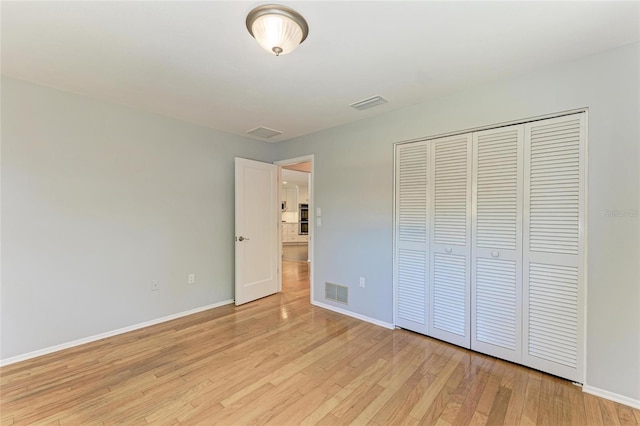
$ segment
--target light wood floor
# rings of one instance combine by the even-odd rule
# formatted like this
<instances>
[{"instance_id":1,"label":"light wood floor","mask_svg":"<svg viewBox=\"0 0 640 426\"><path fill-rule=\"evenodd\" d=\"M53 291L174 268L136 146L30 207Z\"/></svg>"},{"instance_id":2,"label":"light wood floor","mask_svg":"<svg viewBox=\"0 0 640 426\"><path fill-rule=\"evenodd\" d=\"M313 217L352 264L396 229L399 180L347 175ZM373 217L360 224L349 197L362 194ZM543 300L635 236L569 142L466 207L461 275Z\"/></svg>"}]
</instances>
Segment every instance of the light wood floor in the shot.
<instances>
[{"instance_id":1,"label":"light wood floor","mask_svg":"<svg viewBox=\"0 0 640 426\"><path fill-rule=\"evenodd\" d=\"M539 424L610 425L640 423L640 411L586 394L566 381L402 330L388 330L309 305L308 267L306 262L285 262L285 292L239 307L227 306L1 368L1 424L200 424L215 425L264 424L286 425L313 424L400 425L425 424L450 425L484 424L497 425Z\"/></svg>"}]
</instances>

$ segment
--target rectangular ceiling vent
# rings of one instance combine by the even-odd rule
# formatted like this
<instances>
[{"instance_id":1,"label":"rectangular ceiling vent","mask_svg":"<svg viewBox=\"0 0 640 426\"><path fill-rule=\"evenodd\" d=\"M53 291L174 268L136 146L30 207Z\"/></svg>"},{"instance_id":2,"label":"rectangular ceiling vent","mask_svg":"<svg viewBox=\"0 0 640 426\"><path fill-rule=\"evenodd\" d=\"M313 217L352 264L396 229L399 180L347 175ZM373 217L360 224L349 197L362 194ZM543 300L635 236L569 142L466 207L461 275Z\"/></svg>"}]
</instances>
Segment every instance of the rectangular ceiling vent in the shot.
<instances>
[{"instance_id":1,"label":"rectangular ceiling vent","mask_svg":"<svg viewBox=\"0 0 640 426\"><path fill-rule=\"evenodd\" d=\"M350 104L350 106L360 111L368 109L388 102L386 99L381 96L375 96L370 98L366 99Z\"/></svg>"},{"instance_id":2,"label":"rectangular ceiling vent","mask_svg":"<svg viewBox=\"0 0 640 426\"><path fill-rule=\"evenodd\" d=\"M262 138L266 138L265 139L282 134L284 133L282 132L277 130L264 127L258 127L253 129L246 132L248 134Z\"/></svg>"},{"instance_id":3,"label":"rectangular ceiling vent","mask_svg":"<svg viewBox=\"0 0 640 426\"><path fill-rule=\"evenodd\" d=\"M334 301L346 304L348 304L348 287L332 283L325 282L325 299Z\"/></svg>"}]
</instances>

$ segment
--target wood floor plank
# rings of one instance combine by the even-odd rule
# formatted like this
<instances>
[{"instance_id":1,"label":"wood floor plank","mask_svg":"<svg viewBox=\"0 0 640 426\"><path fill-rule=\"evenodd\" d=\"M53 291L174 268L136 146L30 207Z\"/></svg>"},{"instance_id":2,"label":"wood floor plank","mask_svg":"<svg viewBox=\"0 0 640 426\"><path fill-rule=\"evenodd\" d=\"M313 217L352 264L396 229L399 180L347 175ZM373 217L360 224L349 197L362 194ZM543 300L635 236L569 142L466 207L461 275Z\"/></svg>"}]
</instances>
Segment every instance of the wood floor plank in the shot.
<instances>
[{"instance_id":1,"label":"wood floor plank","mask_svg":"<svg viewBox=\"0 0 640 426\"><path fill-rule=\"evenodd\" d=\"M512 390L501 385L496 396L490 412L487 419L487 424L505 424L505 418L507 410L512 394Z\"/></svg>"},{"instance_id":2,"label":"wood floor plank","mask_svg":"<svg viewBox=\"0 0 640 426\"><path fill-rule=\"evenodd\" d=\"M382 425L393 424L408 416L409 413L420 397L432 382L425 379L425 377L420 371L420 366L417 366L416 370L412 371L411 375L382 407L375 415L372 420L374 423ZM433 357L428 357L422 363L428 363Z\"/></svg>"},{"instance_id":3,"label":"wood floor plank","mask_svg":"<svg viewBox=\"0 0 640 426\"><path fill-rule=\"evenodd\" d=\"M585 412L585 424L596 426L604 426L602 414L599 403L599 398L593 395L587 393L583 393L582 396L584 404Z\"/></svg>"},{"instance_id":4,"label":"wood floor plank","mask_svg":"<svg viewBox=\"0 0 640 426\"><path fill-rule=\"evenodd\" d=\"M356 424L355 420L372 402L377 400L378 396L384 391L384 388L377 384L372 385L374 386L363 385L353 394L359 396L359 398L350 398L344 401L344 404L339 404L337 408L330 413L332 417L337 418L338 424Z\"/></svg>"},{"instance_id":5,"label":"wood floor plank","mask_svg":"<svg viewBox=\"0 0 640 426\"><path fill-rule=\"evenodd\" d=\"M577 426L581 426L587 424L585 414L585 409L583 396L583 392L579 386L574 386L571 388L566 387L563 400L563 424L570 426L572 425Z\"/></svg>"},{"instance_id":6,"label":"wood floor plank","mask_svg":"<svg viewBox=\"0 0 640 426\"><path fill-rule=\"evenodd\" d=\"M455 426L463 426L471 423L478 403L490 376L491 370L494 364L488 357L484 359L480 358L477 359L478 363L477 371L473 371L473 379L470 383L467 379L466 395L457 413L456 417L452 423Z\"/></svg>"},{"instance_id":7,"label":"wood floor plank","mask_svg":"<svg viewBox=\"0 0 640 426\"><path fill-rule=\"evenodd\" d=\"M603 399L600 399L599 402L604 424L610 426L618 426L621 424L618 415L616 408L616 404L614 402Z\"/></svg>"},{"instance_id":8,"label":"wood floor plank","mask_svg":"<svg viewBox=\"0 0 640 426\"><path fill-rule=\"evenodd\" d=\"M509 424L518 425L522 423L521 419L525 402L526 390L529 379L528 370L515 365L514 368L510 368L507 370L514 373L506 377L507 381L503 377L502 386L512 390L512 397L505 414L504 423Z\"/></svg>"},{"instance_id":9,"label":"wood floor plank","mask_svg":"<svg viewBox=\"0 0 640 426\"><path fill-rule=\"evenodd\" d=\"M470 370L468 363L460 363L452 375L451 379L447 383L449 399L438 419L438 423L446 422L446 424L452 424L455 420L464 400L464 394L468 392L468 389L472 380L469 374L467 374Z\"/></svg>"},{"instance_id":10,"label":"wood floor plank","mask_svg":"<svg viewBox=\"0 0 640 426\"><path fill-rule=\"evenodd\" d=\"M452 393L450 387L443 386L440 391L435 397L430 405L428 410L420 420L420 425L435 425L440 419L446 407L450 400ZM450 376L450 378L455 378L455 376Z\"/></svg>"},{"instance_id":11,"label":"wood floor plank","mask_svg":"<svg viewBox=\"0 0 640 426\"><path fill-rule=\"evenodd\" d=\"M529 375L525 392L523 405L521 419L520 417L521 424L529 426L537 424L538 409L539 405L541 380L539 374L534 375L530 373Z\"/></svg>"},{"instance_id":12,"label":"wood floor plank","mask_svg":"<svg viewBox=\"0 0 640 426\"><path fill-rule=\"evenodd\" d=\"M343 401L352 395L360 388L366 389L365 383L369 383L371 386L378 381L381 376L385 366L389 362L383 359L378 359L377 361L350 382L343 387L339 386L339 388L332 396L316 406L315 410L305 417L300 423L306 425L314 424L318 422L334 410L337 410L338 405ZM339 411L335 414L339 415Z\"/></svg>"},{"instance_id":13,"label":"wood floor plank","mask_svg":"<svg viewBox=\"0 0 640 426\"><path fill-rule=\"evenodd\" d=\"M331 411L332 415L343 420L353 417L354 418L361 413L362 410L384 390L378 383L382 378L391 368L388 361L384 359L379 359L377 368L369 372L363 377L355 380L343 388L344 392L340 392L339 401Z\"/></svg>"},{"instance_id":14,"label":"wood floor plank","mask_svg":"<svg viewBox=\"0 0 640 426\"><path fill-rule=\"evenodd\" d=\"M369 423L373 418L384 406L402 387L407 380L415 371L417 367L409 363L405 367L397 370L393 369L391 373L378 382L379 386L383 387L384 391L379 394L377 398L372 401L360 414L354 421L354 423L362 424Z\"/></svg>"},{"instance_id":15,"label":"wood floor plank","mask_svg":"<svg viewBox=\"0 0 640 426\"><path fill-rule=\"evenodd\" d=\"M616 408L618 413L618 418L621 425L634 425L638 424L635 416L632 409L628 407L621 404L616 404Z\"/></svg>"},{"instance_id":16,"label":"wood floor plank","mask_svg":"<svg viewBox=\"0 0 640 426\"><path fill-rule=\"evenodd\" d=\"M412 417L417 420L421 420L425 415L433 402L442 389L444 387L460 361L464 357L464 352L458 350L447 363L444 369L439 373L437 378L416 404L409 414Z\"/></svg>"},{"instance_id":17,"label":"wood floor plank","mask_svg":"<svg viewBox=\"0 0 640 426\"><path fill-rule=\"evenodd\" d=\"M288 406L277 415L271 418L266 424L275 426L289 424L299 425L307 416L306 408L310 407L314 407L322 404L326 400L327 396L318 386L312 391L303 395L301 398Z\"/></svg>"},{"instance_id":18,"label":"wood floor plank","mask_svg":"<svg viewBox=\"0 0 640 426\"><path fill-rule=\"evenodd\" d=\"M349 423L347 423L342 421L329 412L328 414L323 417L319 422L315 423L316 425L321 426L329 426L344 425Z\"/></svg>"},{"instance_id":19,"label":"wood floor plank","mask_svg":"<svg viewBox=\"0 0 640 426\"><path fill-rule=\"evenodd\" d=\"M488 418L486 415L476 411L471 419L471 420L469 424L471 426L483 426L487 424L487 420Z\"/></svg>"},{"instance_id":20,"label":"wood floor plank","mask_svg":"<svg viewBox=\"0 0 640 426\"><path fill-rule=\"evenodd\" d=\"M557 424L557 419L554 412L554 403L555 399L554 392L554 386L551 378L543 376L541 377L540 396L538 408L538 412L536 418L538 424L548 425Z\"/></svg>"},{"instance_id":21,"label":"wood floor plank","mask_svg":"<svg viewBox=\"0 0 640 426\"><path fill-rule=\"evenodd\" d=\"M309 304L309 270L307 262L283 262L283 292L239 307L228 305L0 368L0 426L53 424L78 425L92 424L233 425L251 424L300 425L457 425L608 425L640 423L640 411L585 393L567 381L404 330L389 330Z\"/></svg>"},{"instance_id":22,"label":"wood floor plank","mask_svg":"<svg viewBox=\"0 0 640 426\"><path fill-rule=\"evenodd\" d=\"M494 359L492 373L487 381L486 385L484 386L484 390L481 394L476 406L476 410L473 417L476 417L476 412L482 416L477 416L477 419L487 419L489 415L499 389L502 378L503 364L495 360Z\"/></svg>"}]
</instances>

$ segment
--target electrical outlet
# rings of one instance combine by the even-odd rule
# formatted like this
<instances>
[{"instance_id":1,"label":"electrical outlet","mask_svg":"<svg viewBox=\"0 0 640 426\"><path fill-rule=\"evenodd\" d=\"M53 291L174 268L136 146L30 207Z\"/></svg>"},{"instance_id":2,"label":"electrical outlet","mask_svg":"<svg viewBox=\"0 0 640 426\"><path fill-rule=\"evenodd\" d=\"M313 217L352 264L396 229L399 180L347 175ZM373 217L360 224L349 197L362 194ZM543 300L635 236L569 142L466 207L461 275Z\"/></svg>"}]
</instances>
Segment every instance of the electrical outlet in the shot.
<instances>
[{"instance_id":1,"label":"electrical outlet","mask_svg":"<svg viewBox=\"0 0 640 426\"><path fill-rule=\"evenodd\" d=\"M360 277L359 280L359 287L364 288L365 288L365 279L364 277Z\"/></svg>"},{"instance_id":2,"label":"electrical outlet","mask_svg":"<svg viewBox=\"0 0 640 426\"><path fill-rule=\"evenodd\" d=\"M159 281L157 280L153 280L151 286L151 290L154 291L158 291L159 289Z\"/></svg>"},{"instance_id":3,"label":"electrical outlet","mask_svg":"<svg viewBox=\"0 0 640 426\"><path fill-rule=\"evenodd\" d=\"M193 273L188 275L188 284L195 284L195 273L194 275Z\"/></svg>"}]
</instances>

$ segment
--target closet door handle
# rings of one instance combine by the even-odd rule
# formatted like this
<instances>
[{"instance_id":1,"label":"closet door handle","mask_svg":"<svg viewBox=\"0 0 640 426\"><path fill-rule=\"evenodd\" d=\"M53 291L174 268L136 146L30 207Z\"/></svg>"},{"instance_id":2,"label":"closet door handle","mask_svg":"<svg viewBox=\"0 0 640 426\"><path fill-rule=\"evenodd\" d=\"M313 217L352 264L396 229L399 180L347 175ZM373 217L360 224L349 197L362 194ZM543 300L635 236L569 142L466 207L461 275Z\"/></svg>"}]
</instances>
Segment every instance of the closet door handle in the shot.
<instances>
[{"instance_id":1,"label":"closet door handle","mask_svg":"<svg viewBox=\"0 0 640 426\"><path fill-rule=\"evenodd\" d=\"M445 247L445 251L446 253L450 253L452 252L452 248L448 247L446 249Z\"/></svg>"},{"instance_id":2,"label":"closet door handle","mask_svg":"<svg viewBox=\"0 0 640 426\"><path fill-rule=\"evenodd\" d=\"M499 257L499 251L492 251L491 254L491 256L495 258Z\"/></svg>"}]
</instances>

